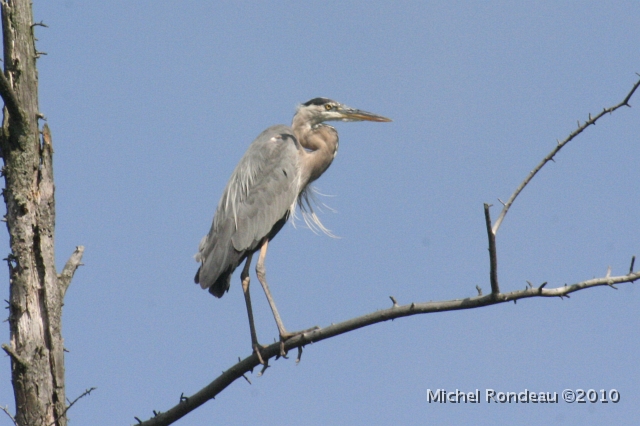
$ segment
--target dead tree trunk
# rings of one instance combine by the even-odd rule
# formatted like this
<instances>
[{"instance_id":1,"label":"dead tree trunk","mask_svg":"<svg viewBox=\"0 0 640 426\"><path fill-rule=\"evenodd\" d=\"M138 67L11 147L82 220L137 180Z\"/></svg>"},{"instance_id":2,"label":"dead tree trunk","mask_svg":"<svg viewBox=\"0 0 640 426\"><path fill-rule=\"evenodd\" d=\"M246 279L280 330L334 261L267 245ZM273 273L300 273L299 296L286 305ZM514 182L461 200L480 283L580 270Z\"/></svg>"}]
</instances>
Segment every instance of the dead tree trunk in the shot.
<instances>
[{"instance_id":1,"label":"dead tree trunk","mask_svg":"<svg viewBox=\"0 0 640 426\"><path fill-rule=\"evenodd\" d=\"M56 272L54 258L54 240L55 210L52 159L53 152L51 135L46 124L40 137L39 120L43 118L38 106L38 79L36 61L39 56L35 44L31 0L1 0L4 55L4 73L0 74L0 94L4 102L3 119L0 135L0 146L4 163L2 171L6 184L3 194L7 209L6 221L10 237L10 253L6 259L9 267L10 285L9 316L10 343L1 346L10 355L16 408L15 423L19 425L66 425L66 410L63 341L61 333L61 317L64 294L82 255L82 247L78 248L59 277Z\"/></svg>"}]
</instances>

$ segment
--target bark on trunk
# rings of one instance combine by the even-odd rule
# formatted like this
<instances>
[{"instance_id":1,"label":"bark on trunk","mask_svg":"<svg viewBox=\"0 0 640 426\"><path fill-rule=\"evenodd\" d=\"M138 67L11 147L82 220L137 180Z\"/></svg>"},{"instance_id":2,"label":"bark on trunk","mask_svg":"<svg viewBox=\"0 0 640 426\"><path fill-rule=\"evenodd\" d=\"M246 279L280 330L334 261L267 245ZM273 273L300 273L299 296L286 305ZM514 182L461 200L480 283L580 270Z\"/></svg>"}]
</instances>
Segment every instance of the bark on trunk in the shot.
<instances>
[{"instance_id":1,"label":"bark on trunk","mask_svg":"<svg viewBox=\"0 0 640 426\"><path fill-rule=\"evenodd\" d=\"M38 78L36 62L39 55L36 49L31 4L30 0L1 0L4 58L4 74L0 75L0 93L5 104L0 139L0 146L4 163L2 171L6 184L3 195L7 208L6 222L10 236L11 252L7 259L10 278L9 320L10 330L10 345L1 345L12 359L12 383L14 388L16 409L15 421L20 425L66 425L66 411L63 340L61 333L61 317L64 294L82 254L82 248L78 248L79 256L73 257L59 278L56 272L54 254L55 205L52 160L53 149L51 135L46 124L43 129L41 139L38 120L42 118L38 106Z\"/></svg>"}]
</instances>

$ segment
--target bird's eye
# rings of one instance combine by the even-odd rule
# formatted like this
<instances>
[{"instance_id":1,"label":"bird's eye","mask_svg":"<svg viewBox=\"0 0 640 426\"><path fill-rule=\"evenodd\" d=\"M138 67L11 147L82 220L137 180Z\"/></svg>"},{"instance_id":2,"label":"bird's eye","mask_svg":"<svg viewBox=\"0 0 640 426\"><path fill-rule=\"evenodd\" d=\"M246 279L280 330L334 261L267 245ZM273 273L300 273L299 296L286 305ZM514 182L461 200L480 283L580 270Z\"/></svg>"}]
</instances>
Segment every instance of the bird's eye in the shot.
<instances>
[{"instance_id":1,"label":"bird's eye","mask_svg":"<svg viewBox=\"0 0 640 426\"><path fill-rule=\"evenodd\" d=\"M325 109L328 111L332 109L333 108L332 105L328 104L325 104Z\"/></svg>"}]
</instances>

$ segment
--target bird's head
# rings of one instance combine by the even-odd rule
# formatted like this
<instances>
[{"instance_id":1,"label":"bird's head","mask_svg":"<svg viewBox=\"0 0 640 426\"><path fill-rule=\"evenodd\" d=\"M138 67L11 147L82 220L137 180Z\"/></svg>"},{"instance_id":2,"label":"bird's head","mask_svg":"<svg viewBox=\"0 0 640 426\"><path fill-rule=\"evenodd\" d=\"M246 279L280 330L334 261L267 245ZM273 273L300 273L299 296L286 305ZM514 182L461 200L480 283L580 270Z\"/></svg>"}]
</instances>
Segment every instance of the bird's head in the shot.
<instances>
[{"instance_id":1,"label":"bird's head","mask_svg":"<svg viewBox=\"0 0 640 426\"><path fill-rule=\"evenodd\" d=\"M347 122L360 121L391 122L390 119L379 115L349 107L333 100L319 97L310 100L303 104L299 105L296 113L296 117L300 118L305 122L309 123L313 126L326 121L343 121Z\"/></svg>"}]
</instances>

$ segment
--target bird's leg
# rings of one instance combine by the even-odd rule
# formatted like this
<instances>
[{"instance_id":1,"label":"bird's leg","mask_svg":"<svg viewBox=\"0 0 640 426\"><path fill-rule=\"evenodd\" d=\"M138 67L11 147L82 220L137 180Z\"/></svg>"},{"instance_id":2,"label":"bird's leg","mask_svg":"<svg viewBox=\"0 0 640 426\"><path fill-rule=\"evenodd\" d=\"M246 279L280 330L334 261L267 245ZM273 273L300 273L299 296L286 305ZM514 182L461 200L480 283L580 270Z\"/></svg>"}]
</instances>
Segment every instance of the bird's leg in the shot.
<instances>
[{"instance_id":1,"label":"bird's leg","mask_svg":"<svg viewBox=\"0 0 640 426\"><path fill-rule=\"evenodd\" d=\"M246 259L245 265L241 274L242 286L246 304L249 322L252 345L252 349L256 354L261 364L265 364L260 352L261 346L258 342L254 322L251 302L249 289L250 283L249 269L252 258L252 254L249 254Z\"/></svg>"},{"instance_id":2,"label":"bird's leg","mask_svg":"<svg viewBox=\"0 0 640 426\"><path fill-rule=\"evenodd\" d=\"M272 296L266 280L266 270L264 264L268 246L268 240L265 239L261 247L260 253L256 267L256 274L263 288L271 309L279 331L281 343L281 356L285 356L284 343L287 339L306 332L309 331L318 329L318 327L313 327L313 328L296 332L287 332L281 319Z\"/></svg>"},{"instance_id":3,"label":"bird's leg","mask_svg":"<svg viewBox=\"0 0 640 426\"><path fill-rule=\"evenodd\" d=\"M264 261L266 256L268 245L268 240L266 238L261 247L258 261L256 267L256 274L263 288L278 328L281 339L288 334L281 319L267 283L266 280L266 271L264 265Z\"/></svg>"}]
</instances>

